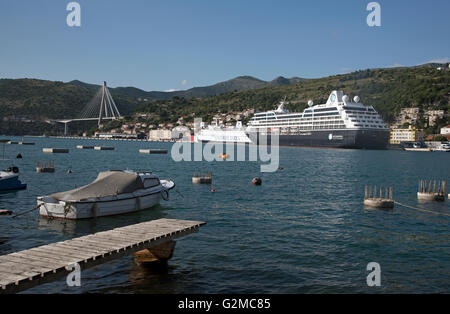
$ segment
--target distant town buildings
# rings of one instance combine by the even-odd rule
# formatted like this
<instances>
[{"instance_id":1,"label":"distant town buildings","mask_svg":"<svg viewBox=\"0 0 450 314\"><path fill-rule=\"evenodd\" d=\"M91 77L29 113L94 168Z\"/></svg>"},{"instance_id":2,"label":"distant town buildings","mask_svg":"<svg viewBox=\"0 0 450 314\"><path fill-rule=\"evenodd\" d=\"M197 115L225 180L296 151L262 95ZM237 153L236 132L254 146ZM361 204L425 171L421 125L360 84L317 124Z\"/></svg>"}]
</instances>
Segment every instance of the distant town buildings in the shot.
<instances>
[{"instance_id":1,"label":"distant town buildings","mask_svg":"<svg viewBox=\"0 0 450 314\"><path fill-rule=\"evenodd\" d=\"M398 117L397 118L395 126L401 126L407 124L415 124L419 118L419 112L420 112L419 108L415 107L411 108L402 108L400 113Z\"/></svg>"},{"instance_id":2,"label":"distant town buildings","mask_svg":"<svg viewBox=\"0 0 450 314\"><path fill-rule=\"evenodd\" d=\"M430 126L434 126L436 122L436 120L441 119L443 118L445 114L444 110L427 110L424 115L428 120L428 125Z\"/></svg>"},{"instance_id":3,"label":"distant town buildings","mask_svg":"<svg viewBox=\"0 0 450 314\"><path fill-rule=\"evenodd\" d=\"M402 108L393 126L394 127L400 127L407 124L410 125L415 125L420 117L420 109L417 107L413 107L411 108ZM445 110L424 110L423 117L427 120L428 126L435 126L437 119L442 119L445 115Z\"/></svg>"},{"instance_id":4,"label":"distant town buildings","mask_svg":"<svg viewBox=\"0 0 450 314\"><path fill-rule=\"evenodd\" d=\"M397 128L391 129L390 138L390 143L393 144L400 144L404 142L416 142L423 141L424 137L422 131L414 128L415 127L409 126L410 127L405 129L399 128Z\"/></svg>"},{"instance_id":5,"label":"distant town buildings","mask_svg":"<svg viewBox=\"0 0 450 314\"><path fill-rule=\"evenodd\" d=\"M211 120L211 124L215 125L217 123L218 125L222 125L231 126L236 123L234 122L236 121L240 121L253 115L255 111L254 109L246 109L246 110L239 112L223 113L219 113L214 116L212 122Z\"/></svg>"},{"instance_id":6,"label":"distant town buildings","mask_svg":"<svg viewBox=\"0 0 450 314\"><path fill-rule=\"evenodd\" d=\"M168 141L172 140L172 131L168 129L158 129L156 130L150 130L148 137L149 140L152 141Z\"/></svg>"}]
</instances>

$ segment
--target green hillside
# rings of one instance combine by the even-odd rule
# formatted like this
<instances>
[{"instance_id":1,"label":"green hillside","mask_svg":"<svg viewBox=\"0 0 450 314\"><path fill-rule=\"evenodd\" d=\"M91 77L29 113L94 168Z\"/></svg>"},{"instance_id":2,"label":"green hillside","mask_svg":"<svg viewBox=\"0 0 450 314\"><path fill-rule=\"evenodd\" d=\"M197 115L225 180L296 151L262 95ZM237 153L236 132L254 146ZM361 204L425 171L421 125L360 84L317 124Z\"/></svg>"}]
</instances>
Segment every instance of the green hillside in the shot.
<instances>
[{"instance_id":1,"label":"green hillside","mask_svg":"<svg viewBox=\"0 0 450 314\"><path fill-rule=\"evenodd\" d=\"M131 87L110 89L121 114L131 117L127 121L134 121L132 117L135 112L148 114L146 121L152 124L175 122L181 117L187 117L187 121L192 120L194 115L208 122L217 113L239 112L246 109L267 110L274 109L281 98L286 97L289 102L288 109L292 111L302 111L310 98L317 104L324 103L332 90L342 90L349 96L359 95L363 103L374 106L387 122L392 122L402 107L419 107L423 110L428 109L442 109L449 113L450 83L450 71L447 64L445 70L437 71L437 65L426 65L417 67L378 69L366 70L323 78L306 80L298 78L287 79L279 77L269 83L251 77L245 76L210 86L183 91L182 96L172 95L172 99L166 99L167 92L147 92ZM51 126L39 124L35 127L31 123L18 122L17 118L37 120L78 117L87 103L92 99L99 86L74 81L67 83L30 79L0 79L0 133L5 134L44 133L61 132L61 126ZM147 102L135 97L141 94L151 93L164 99L147 98ZM79 131L93 126L72 124L71 131ZM439 121L439 125L449 124L448 115L446 119ZM207 96L214 92L215 96Z\"/></svg>"},{"instance_id":2,"label":"green hillside","mask_svg":"<svg viewBox=\"0 0 450 314\"><path fill-rule=\"evenodd\" d=\"M79 117L86 104L90 101L97 91L94 89L67 83L32 79L0 79L0 134L19 135L61 134L63 131L63 125L59 124L49 124L41 121L49 119L74 118ZM137 101L124 97L115 97L120 111L123 115L129 115L133 113L137 105ZM78 132L82 130L94 126L95 122L71 123L71 130Z\"/></svg>"},{"instance_id":3,"label":"green hillside","mask_svg":"<svg viewBox=\"0 0 450 314\"><path fill-rule=\"evenodd\" d=\"M435 67L423 66L422 67L377 69L360 71L348 74L338 75L325 78L306 80L294 84L262 88L260 89L226 93L212 97L202 98L182 98L176 97L170 100L162 100L142 105L136 110L153 114L155 122L160 121L165 122L169 121L174 122L180 117L195 113L195 116L210 119L216 112L226 112L239 111L249 108L254 108L261 111L275 109L279 100L285 96L290 103L288 107L289 111L302 111L306 106L309 99L313 100L315 104L325 103L332 90L343 90L345 94L352 96L359 95L363 103L374 106L388 123L393 121L396 114L404 107L419 107L423 109L434 108L449 110L450 81L450 70L438 71Z\"/></svg>"},{"instance_id":4,"label":"green hillside","mask_svg":"<svg viewBox=\"0 0 450 314\"><path fill-rule=\"evenodd\" d=\"M50 81L33 79L0 79L0 115L3 117L13 116L37 119L47 119L74 118L79 116L86 105L96 93L98 89L89 88L68 83ZM125 115L132 114L136 108L137 102L128 98L119 96L116 99L120 112Z\"/></svg>"}]
</instances>

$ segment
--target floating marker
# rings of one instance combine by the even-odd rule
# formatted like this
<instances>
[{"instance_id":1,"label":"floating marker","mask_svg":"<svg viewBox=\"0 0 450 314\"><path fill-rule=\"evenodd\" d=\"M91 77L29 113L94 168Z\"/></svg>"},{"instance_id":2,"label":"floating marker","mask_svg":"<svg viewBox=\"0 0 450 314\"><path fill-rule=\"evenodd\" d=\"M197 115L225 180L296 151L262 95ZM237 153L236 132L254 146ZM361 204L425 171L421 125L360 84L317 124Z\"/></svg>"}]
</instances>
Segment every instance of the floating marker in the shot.
<instances>
[{"instance_id":1,"label":"floating marker","mask_svg":"<svg viewBox=\"0 0 450 314\"><path fill-rule=\"evenodd\" d=\"M139 153L146 154L167 154L168 152L168 150L162 149L139 149Z\"/></svg>"},{"instance_id":2,"label":"floating marker","mask_svg":"<svg viewBox=\"0 0 450 314\"><path fill-rule=\"evenodd\" d=\"M253 177L252 184L258 186L262 185L262 181L259 177L255 177L254 179Z\"/></svg>"},{"instance_id":3,"label":"floating marker","mask_svg":"<svg viewBox=\"0 0 450 314\"><path fill-rule=\"evenodd\" d=\"M445 200L446 188L446 181L438 181L437 183L435 179L432 183L432 181L419 180L417 196L418 200L429 201L443 201Z\"/></svg>"},{"instance_id":4,"label":"floating marker","mask_svg":"<svg viewBox=\"0 0 450 314\"><path fill-rule=\"evenodd\" d=\"M112 150L116 149L114 147L104 146L96 146L95 145L94 150Z\"/></svg>"},{"instance_id":5,"label":"floating marker","mask_svg":"<svg viewBox=\"0 0 450 314\"><path fill-rule=\"evenodd\" d=\"M46 153L69 153L69 149L61 148L43 148L43 152Z\"/></svg>"},{"instance_id":6,"label":"floating marker","mask_svg":"<svg viewBox=\"0 0 450 314\"><path fill-rule=\"evenodd\" d=\"M37 173L54 173L55 171L54 161L53 161L46 163L42 163L38 161L37 163L36 170Z\"/></svg>"},{"instance_id":7,"label":"floating marker","mask_svg":"<svg viewBox=\"0 0 450 314\"><path fill-rule=\"evenodd\" d=\"M195 184L211 184L212 182L212 172L210 172L207 174L200 174L196 172L194 172L194 174L192 178L192 182Z\"/></svg>"},{"instance_id":8,"label":"floating marker","mask_svg":"<svg viewBox=\"0 0 450 314\"><path fill-rule=\"evenodd\" d=\"M383 189L380 185L379 192L376 186L373 187L369 186L365 186L364 205L371 207L378 208L394 208L393 191L393 187L386 187L384 193L383 197ZM378 191L378 196L377 194Z\"/></svg>"},{"instance_id":9,"label":"floating marker","mask_svg":"<svg viewBox=\"0 0 450 314\"><path fill-rule=\"evenodd\" d=\"M79 145L78 144L77 149L94 149L94 146L89 146Z\"/></svg>"}]
</instances>

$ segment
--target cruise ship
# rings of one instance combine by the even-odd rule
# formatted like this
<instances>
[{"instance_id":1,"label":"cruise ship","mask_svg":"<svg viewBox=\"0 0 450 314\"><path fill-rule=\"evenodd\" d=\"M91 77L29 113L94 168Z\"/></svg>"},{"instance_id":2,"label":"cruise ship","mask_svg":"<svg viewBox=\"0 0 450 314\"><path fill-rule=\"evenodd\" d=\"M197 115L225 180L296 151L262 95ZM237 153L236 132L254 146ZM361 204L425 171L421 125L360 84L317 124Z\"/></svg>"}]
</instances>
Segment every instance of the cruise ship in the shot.
<instances>
[{"instance_id":1,"label":"cruise ship","mask_svg":"<svg viewBox=\"0 0 450 314\"><path fill-rule=\"evenodd\" d=\"M389 130L380 116L372 106L366 106L361 103L359 97L355 96L352 101L341 91L333 91L325 104L314 105L312 101L308 102L308 108L301 113L292 113L285 109L286 101L282 100L276 110L257 113L250 119L246 132L252 142L257 142L258 144L271 143L271 139L274 134L279 135L279 146L298 146L344 148L365 149L386 149L389 139ZM266 141L260 138L264 135L268 136Z\"/></svg>"},{"instance_id":2,"label":"cruise ship","mask_svg":"<svg viewBox=\"0 0 450 314\"><path fill-rule=\"evenodd\" d=\"M250 144L251 142L247 135L246 130L243 126L241 121L237 121L236 126L230 127L225 127L222 125L218 125L217 120L215 125L210 125L206 127L201 128L199 134L194 137L194 142L202 142L229 143L233 143Z\"/></svg>"}]
</instances>

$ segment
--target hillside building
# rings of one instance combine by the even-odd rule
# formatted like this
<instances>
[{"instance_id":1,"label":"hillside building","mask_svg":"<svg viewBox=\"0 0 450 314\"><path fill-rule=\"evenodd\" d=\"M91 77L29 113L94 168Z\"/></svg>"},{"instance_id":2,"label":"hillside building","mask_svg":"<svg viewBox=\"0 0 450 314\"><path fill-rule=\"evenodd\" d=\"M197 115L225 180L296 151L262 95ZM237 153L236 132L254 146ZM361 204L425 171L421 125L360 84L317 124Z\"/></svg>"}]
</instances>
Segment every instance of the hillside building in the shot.
<instances>
[{"instance_id":1,"label":"hillside building","mask_svg":"<svg viewBox=\"0 0 450 314\"><path fill-rule=\"evenodd\" d=\"M442 128L441 129L441 135L450 135L450 125L448 125Z\"/></svg>"},{"instance_id":2,"label":"hillside building","mask_svg":"<svg viewBox=\"0 0 450 314\"><path fill-rule=\"evenodd\" d=\"M443 118L445 114L444 110L427 110L424 115L428 120L428 125L430 126L434 126L436 122L436 120L441 119Z\"/></svg>"},{"instance_id":3,"label":"hillside building","mask_svg":"<svg viewBox=\"0 0 450 314\"><path fill-rule=\"evenodd\" d=\"M150 130L148 138L151 141L168 141L172 140L172 131L168 129L159 129L155 130Z\"/></svg>"},{"instance_id":4,"label":"hillside building","mask_svg":"<svg viewBox=\"0 0 450 314\"><path fill-rule=\"evenodd\" d=\"M423 141L424 138L423 133L421 130L416 129L411 126L408 127L410 128L405 129L401 129L397 128L391 129L390 138L390 144L400 144L404 142L419 142Z\"/></svg>"}]
</instances>

